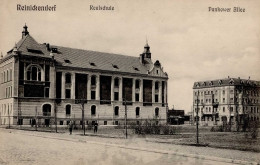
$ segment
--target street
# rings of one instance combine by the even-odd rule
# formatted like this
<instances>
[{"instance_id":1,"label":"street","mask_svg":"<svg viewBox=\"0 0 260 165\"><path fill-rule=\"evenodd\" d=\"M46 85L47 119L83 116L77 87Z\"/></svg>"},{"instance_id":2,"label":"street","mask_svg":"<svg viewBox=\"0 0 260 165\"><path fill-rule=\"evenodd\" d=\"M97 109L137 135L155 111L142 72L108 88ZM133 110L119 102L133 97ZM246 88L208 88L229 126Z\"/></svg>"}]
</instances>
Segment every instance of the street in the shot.
<instances>
[{"instance_id":1,"label":"street","mask_svg":"<svg viewBox=\"0 0 260 165\"><path fill-rule=\"evenodd\" d=\"M128 164L134 165L145 164L153 165L154 164L166 165L175 164L203 164L207 165L216 164L228 164L230 163L219 162L197 158L193 158L184 156L180 156L159 152L161 151L156 152L149 150L128 148L128 146L124 147L120 145L108 145L99 142L91 141L76 140L72 138L51 138L52 133L43 133L48 136L42 136L42 133L38 135L33 132L28 132L22 133L16 130L8 130L0 129L0 164L64 164L104 164L108 165L111 164L115 165Z\"/></svg>"}]
</instances>

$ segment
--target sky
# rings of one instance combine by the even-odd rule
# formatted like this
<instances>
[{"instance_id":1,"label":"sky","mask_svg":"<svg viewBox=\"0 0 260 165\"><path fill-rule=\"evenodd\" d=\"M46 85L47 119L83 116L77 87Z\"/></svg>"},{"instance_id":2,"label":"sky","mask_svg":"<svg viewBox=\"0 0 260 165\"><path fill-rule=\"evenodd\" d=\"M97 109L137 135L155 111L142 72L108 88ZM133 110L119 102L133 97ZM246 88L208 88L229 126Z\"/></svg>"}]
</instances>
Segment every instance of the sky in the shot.
<instances>
[{"instance_id":1,"label":"sky","mask_svg":"<svg viewBox=\"0 0 260 165\"><path fill-rule=\"evenodd\" d=\"M227 78L228 76L236 78L238 77L246 79L260 80L260 8L260 1L256 0L199 0L195 1L191 0L184 0L180 1L176 0L144 0L140 1L136 0L77 0L73 1L69 0L15 0L11 1L7 0L1 0L0 3L0 51L5 55L21 38L22 28L26 22L31 36L39 43L49 43L55 45L120 54L138 57L142 52L147 39L151 48L152 58L153 61L159 60L169 77L168 84L168 98L169 108L183 109L187 112L191 111L192 103L192 88L195 81L213 80ZM17 4L26 5L56 5L56 12L38 11L17 11ZM236 7L245 8L245 12L209 12L209 7L218 7L231 8ZM90 10L90 5L97 6L114 6L115 11L94 11Z\"/></svg>"}]
</instances>

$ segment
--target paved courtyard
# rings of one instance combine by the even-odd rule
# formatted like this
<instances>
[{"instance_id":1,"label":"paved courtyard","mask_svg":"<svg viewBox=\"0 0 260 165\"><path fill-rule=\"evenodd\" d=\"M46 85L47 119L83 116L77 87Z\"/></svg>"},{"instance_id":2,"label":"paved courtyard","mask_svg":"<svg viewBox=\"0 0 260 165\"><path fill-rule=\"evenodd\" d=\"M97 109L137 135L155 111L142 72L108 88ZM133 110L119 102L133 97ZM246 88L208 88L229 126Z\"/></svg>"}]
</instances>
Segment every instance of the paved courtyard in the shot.
<instances>
[{"instance_id":1,"label":"paved courtyard","mask_svg":"<svg viewBox=\"0 0 260 165\"><path fill-rule=\"evenodd\" d=\"M174 153L178 153L178 146L176 145L177 151L176 149L173 153L168 150L170 148L164 148L167 150L162 150L162 147L166 144L159 144L151 145L154 143L147 143L144 141L139 139L131 138L127 140L123 139L116 139L95 137L75 135L61 134L38 132L14 130L0 129L0 164L27 164L73 164L78 165L89 164L124 165L129 164L137 165L141 164L148 165L158 164L162 165L179 164L203 164L207 165L216 164L220 165L231 164L220 159L211 159L189 155L189 153L183 155Z\"/></svg>"}]
</instances>

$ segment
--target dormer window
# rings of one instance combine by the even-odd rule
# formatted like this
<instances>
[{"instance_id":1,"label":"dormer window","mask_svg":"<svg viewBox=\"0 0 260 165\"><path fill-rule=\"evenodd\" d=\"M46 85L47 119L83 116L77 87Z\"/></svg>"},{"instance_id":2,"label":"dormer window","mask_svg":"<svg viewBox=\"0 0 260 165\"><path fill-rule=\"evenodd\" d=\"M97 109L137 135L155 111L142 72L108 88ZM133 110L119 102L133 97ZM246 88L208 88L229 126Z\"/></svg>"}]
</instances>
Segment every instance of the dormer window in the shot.
<instances>
[{"instance_id":1,"label":"dormer window","mask_svg":"<svg viewBox=\"0 0 260 165\"><path fill-rule=\"evenodd\" d=\"M134 70L138 71L140 70L136 67L134 67L133 66Z\"/></svg>"},{"instance_id":2,"label":"dormer window","mask_svg":"<svg viewBox=\"0 0 260 165\"><path fill-rule=\"evenodd\" d=\"M116 65L112 64L112 65L115 69L119 69L120 68Z\"/></svg>"},{"instance_id":3,"label":"dormer window","mask_svg":"<svg viewBox=\"0 0 260 165\"><path fill-rule=\"evenodd\" d=\"M27 48L27 51L33 53L39 54L43 54L43 52L41 50L32 48Z\"/></svg>"},{"instance_id":4,"label":"dormer window","mask_svg":"<svg viewBox=\"0 0 260 165\"><path fill-rule=\"evenodd\" d=\"M229 82L229 84L234 84L234 80L232 78Z\"/></svg>"},{"instance_id":5,"label":"dormer window","mask_svg":"<svg viewBox=\"0 0 260 165\"><path fill-rule=\"evenodd\" d=\"M53 53L57 53L58 52L57 48L51 48L51 49Z\"/></svg>"},{"instance_id":6,"label":"dormer window","mask_svg":"<svg viewBox=\"0 0 260 165\"><path fill-rule=\"evenodd\" d=\"M92 66L96 66L96 64L92 62L90 62L91 67Z\"/></svg>"},{"instance_id":7,"label":"dormer window","mask_svg":"<svg viewBox=\"0 0 260 165\"><path fill-rule=\"evenodd\" d=\"M41 81L41 70L38 66L34 65L30 66L27 70L27 80L34 81Z\"/></svg>"},{"instance_id":8,"label":"dormer window","mask_svg":"<svg viewBox=\"0 0 260 165\"><path fill-rule=\"evenodd\" d=\"M71 63L70 60L66 59L64 59L64 62L67 63Z\"/></svg>"}]
</instances>

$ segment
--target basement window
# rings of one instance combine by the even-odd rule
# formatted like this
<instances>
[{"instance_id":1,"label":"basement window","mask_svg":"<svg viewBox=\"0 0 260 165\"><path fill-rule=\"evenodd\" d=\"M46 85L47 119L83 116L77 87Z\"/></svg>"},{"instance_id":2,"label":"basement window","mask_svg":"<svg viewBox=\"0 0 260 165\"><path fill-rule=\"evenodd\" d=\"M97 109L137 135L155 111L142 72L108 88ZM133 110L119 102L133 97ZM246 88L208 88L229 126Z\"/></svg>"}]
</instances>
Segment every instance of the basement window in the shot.
<instances>
[{"instance_id":1,"label":"basement window","mask_svg":"<svg viewBox=\"0 0 260 165\"><path fill-rule=\"evenodd\" d=\"M115 69L119 69L120 68L116 65L112 64L112 65Z\"/></svg>"}]
</instances>

